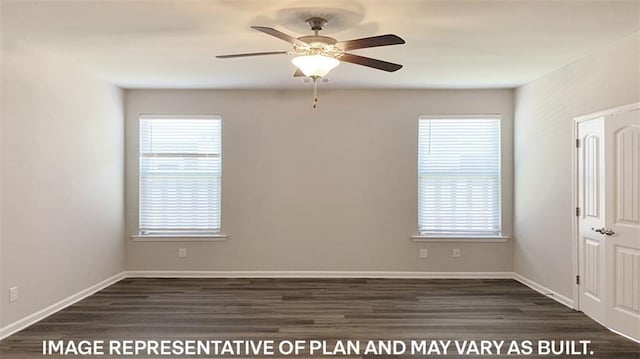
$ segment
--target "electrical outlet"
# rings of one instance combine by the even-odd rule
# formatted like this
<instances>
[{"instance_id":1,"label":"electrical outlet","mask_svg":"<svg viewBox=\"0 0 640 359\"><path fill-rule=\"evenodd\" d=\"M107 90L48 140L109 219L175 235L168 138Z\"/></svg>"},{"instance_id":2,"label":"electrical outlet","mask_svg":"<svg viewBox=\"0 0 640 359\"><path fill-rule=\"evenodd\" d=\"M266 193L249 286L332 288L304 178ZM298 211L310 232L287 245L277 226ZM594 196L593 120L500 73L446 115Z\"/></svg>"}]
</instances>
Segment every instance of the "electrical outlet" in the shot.
<instances>
[{"instance_id":1,"label":"electrical outlet","mask_svg":"<svg viewBox=\"0 0 640 359\"><path fill-rule=\"evenodd\" d=\"M428 249L425 248L421 248L419 251L419 257L422 258L427 258L428 256Z\"/></svg>"},{"instance_id":2,"label":"electrical outlet","mask_svg":"<svg viewBox=\"0 0 640 359\"><path fill-rule=\"evenodd\" d=\"M10 302L14 302L18 300L18 287L13 287L9 289L9 292Z\"/></svg>"},{"instance_id":3,"label":"electrical outlet","mask_svg":"<svg viewBox=\"0 0 640 359\"><path fill-rule=\"evenodd\" d=\"M187 249L185 248L179 248L178 251L178 257L181 258L186 258L187 256Z\"/></svg>"},{"instance_id":4,"label":"electrical outlet","mask_svg":"<svg viewBox=\"0 0 640 359\"><path fill-rule=\"evenodd\" d=\"M460 257L461 255L461 250L456 248L454 249L453 250L452 256L455 257Z\"/></svg>"}]
</instances>

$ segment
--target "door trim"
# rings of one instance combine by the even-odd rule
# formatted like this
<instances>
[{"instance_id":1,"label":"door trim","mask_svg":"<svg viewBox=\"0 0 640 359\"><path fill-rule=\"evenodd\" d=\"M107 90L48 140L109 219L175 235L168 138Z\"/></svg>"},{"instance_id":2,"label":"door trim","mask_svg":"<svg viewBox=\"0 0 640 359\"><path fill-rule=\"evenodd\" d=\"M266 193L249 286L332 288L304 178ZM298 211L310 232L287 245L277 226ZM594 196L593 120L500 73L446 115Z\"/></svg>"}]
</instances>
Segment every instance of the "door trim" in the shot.
<instances>
[{"instance_id":1,"label":"door trim","mask_svg":"<svg viewBox=\"0 0 640 359\"><path fill-rule=\"evenodd\" d=\"M571 191L572 197L572 202L577 209L578 205L578 150L576 143L578 131L578 127L580 123L602 117L614 115L640 109L640 102L630 104L616 107L605 110L577 116L573 118L572 139L571 143L572 149L572 187ZM572 260L573 264L572 268L573 290L573 309L580 310L580 299L579 286L576 282L575 278L579 275L579 245L578 220L579 216L572 210Z\"/></svg>"}]
</instances>

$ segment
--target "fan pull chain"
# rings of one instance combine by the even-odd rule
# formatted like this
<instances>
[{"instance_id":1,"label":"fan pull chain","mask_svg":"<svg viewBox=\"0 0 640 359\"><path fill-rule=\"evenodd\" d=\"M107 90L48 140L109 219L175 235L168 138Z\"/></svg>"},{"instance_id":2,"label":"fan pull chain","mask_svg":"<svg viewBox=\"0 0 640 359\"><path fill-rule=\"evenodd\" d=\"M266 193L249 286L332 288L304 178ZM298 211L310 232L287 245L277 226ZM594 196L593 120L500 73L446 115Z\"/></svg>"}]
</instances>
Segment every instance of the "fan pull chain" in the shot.
<instances>
[{"instance_id":1,"label":"fan pull chain","mask_svg":"<svg viewBox=\"0 0 640 359\"><path fill-rule=\"evenodd\" d=\"M313 105L313 109L316 109L317 107L318 98L317 91L317 81L318 77L314 76L313 78L314 84L314 96Z\"/></svg>"}]
</instances>

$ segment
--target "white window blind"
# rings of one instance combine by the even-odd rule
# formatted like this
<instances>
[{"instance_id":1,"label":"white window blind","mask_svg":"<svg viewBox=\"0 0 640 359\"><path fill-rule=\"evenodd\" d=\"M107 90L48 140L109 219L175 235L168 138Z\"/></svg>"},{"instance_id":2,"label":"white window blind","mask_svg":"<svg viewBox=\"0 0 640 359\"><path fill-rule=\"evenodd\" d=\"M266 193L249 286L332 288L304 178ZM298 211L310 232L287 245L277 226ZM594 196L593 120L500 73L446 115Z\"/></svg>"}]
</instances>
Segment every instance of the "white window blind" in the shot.
<instances>
[{"instance_id":1,"label":"white window blind","mask_svg":"<svg viewBox=\"0 0 640 359\"><path fill-rule=\"evenodd\" d=\"M221 119L216 116L183 116L145 115L140 117L140 205L139 228L141 234L211 234L218 233L220 229L221 204Z\"/></svg>"},{"instance_id":2,"label":"white window blind","mask_svg":"<svg viewBox=\"0 0 640 359\"><path fill-rule=\"evenodd\" d=\"M489 116L455 116L421 117L419 121L418 158L418 232L423 235L455 235L484 236L499 235L501 230L500 191L500 120L498 116Z\"/></svg>"}]
</instances>

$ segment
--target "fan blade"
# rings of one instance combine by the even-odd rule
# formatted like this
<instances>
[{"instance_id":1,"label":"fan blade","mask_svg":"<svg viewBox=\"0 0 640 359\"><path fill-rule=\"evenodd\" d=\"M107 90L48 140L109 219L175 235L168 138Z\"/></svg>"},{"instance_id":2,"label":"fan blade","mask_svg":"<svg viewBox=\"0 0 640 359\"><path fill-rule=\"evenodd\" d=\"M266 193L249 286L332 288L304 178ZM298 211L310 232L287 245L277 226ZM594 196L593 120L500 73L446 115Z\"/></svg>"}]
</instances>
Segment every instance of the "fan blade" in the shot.
<instances>
[{"instance_id":1,"label":"fan blade","mask_svg":"<svg viewBox=\"0 0 640 359\"><path fill-rule=\"evenodd\" d=\"M403 67L402 65L362 56L346 53L338 58L340 61L347 62L360 65L369 67L381 70L391 72L397 71Z\"/></svg>"},{"instance_id":2,"label":"fan blade","mask_svg":"<svg viewBox=\"0 0 640 359\"><path fill-rule=\"evenodd\" d=\"M294 37L272 28L269 27L253 26L250 27L254 29L260 31L264 33L278 38L294 45L307 47L309 46L306 42L301 41Z\"/></svg>"},{"instance_id":3,"label":"fan blade","mask_svg":"<svg viewBox=\"0 0 640 359\"><path fill-rule=\"evenodd\" d=\"M357 39L339 42L334 45L345 51L356 49L384 46L403 44L405 44L404 40L396 35L392 34L383 35Z\"/></svg>"},{"instance_id":4,"label":"fan blade","mask_svg":"<svg viewBox=\"0 0 640 359\"><path fill-rule=\"evenodd\" d=\"M299 69L296 69L296 71L293 76L296 77L305 77L304 73Z\"/></svg>"},{"instance_id":5,"label":"fan blade","mask_svg":"<svg viewBox=\"0 0 640 359\"><path fill-rule=\"evenodd\" d=\"M247 57L254 56L273 55L284 54L288 54L288 52L284 51L280 51L276 52L267 52L247 53L239 54L223 55L219 55L215 57L218 58L222 58L220 59L228 58Z\"/></svg>"}]
</instances>

